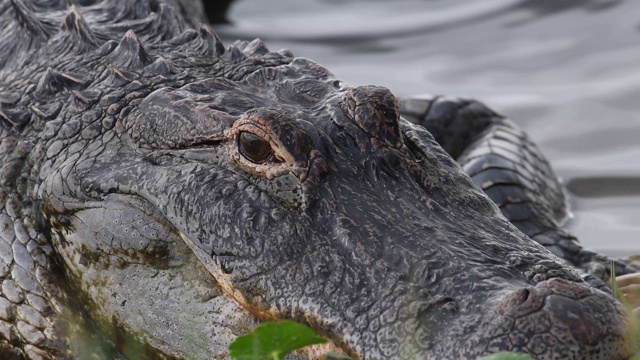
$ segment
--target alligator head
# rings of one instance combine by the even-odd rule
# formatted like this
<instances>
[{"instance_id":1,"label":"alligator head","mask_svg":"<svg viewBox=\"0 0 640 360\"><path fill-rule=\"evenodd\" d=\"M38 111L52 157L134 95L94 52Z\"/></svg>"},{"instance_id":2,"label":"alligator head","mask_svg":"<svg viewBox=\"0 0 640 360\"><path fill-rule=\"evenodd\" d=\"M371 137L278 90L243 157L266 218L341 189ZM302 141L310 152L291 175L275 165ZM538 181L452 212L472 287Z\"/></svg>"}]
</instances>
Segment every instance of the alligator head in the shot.
<instances>
[{"instance_id":1,"label":"alligator head","mask_svg":"<svg viewBox=\"0 0 640 360\"><path fill-rule=\"evenodd\" d=\"M73 24L61 30L82 38L77 44L48 39L50 53L67 52L48 59L46 66L20 68L23 74L42 74L32 99L59 111L42 126L30 157L33 164L31 196L43 214L72 286L88 314L104 328L110 326L167 356L193 358L223 356L227 343L257 320L292 319L309 325L354 357L366 359L438 359L471 358L504 350L526 352L540 359L626 359L634 351L625 310L614 298L587 285L574 271L512 226L423 128L399 118L399 102L387 89L373 86L351 87L317 64L286 52L269 52L260 41L224 47L207 26L181 32L182 22L153 28L154 21L137 20L136 34L105 22L95 6L52 13L46 16ZM165 6L149 10L149 17L175 18ZM119 335L113 335L116 346L128 342ZM122 35L120 42L100 40Z\"/></svg>"}]
</instances>

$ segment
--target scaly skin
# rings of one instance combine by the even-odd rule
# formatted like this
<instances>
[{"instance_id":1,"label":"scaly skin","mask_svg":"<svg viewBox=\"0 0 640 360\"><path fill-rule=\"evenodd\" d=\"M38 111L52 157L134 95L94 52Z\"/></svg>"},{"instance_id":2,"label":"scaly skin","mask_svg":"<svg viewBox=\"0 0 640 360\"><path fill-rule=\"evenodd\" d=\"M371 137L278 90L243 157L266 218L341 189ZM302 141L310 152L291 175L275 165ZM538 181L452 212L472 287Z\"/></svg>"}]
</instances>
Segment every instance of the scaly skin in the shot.
<instances>
[{"instance_id":1,"label":"scaly skin","mask_svg":"<svg viewBox=\"0 0 640 360\"><path fill-rule=\"evenodd\" d=\"M178 11L154 1L106 1L67 8L67 1L28 3L4 0L0 2L0 155L0 353L6 358L225 358L230 341L263 320L291 319L308 324L354 357L365 359L435 359L472 358L502 350L527 352L539 359L626 359L635 351L625 309L609 295L590 286L571 267L512 225L423 127L399 118L400 102L385 88L370 86L352 88L312 61L294 57L288 52L271 53L260 40L224 47L208 26L190 30ZM473 151L490 141L471 131L473 140L460 150L472 170ZM463 119L460 111L444 111L438 116L425 109L422 119ZM493 130L507 122L500 119L484 127ZM470 119L482 123L483 116L471 114ZM557 224L541 230L556 232ZM449 137L438 138L446 148Z\"/></svg>"},{"instance_id":2,"label":"scaly skin","mask_svg":"<svg viewBox=\"0 0 640 360\"><path fill-rule=\"evenodd\" d=\"M575 237L561 228L568 216L567 201L565 193L550 165L538 147L528 138L527 134L509 119L493 111L477 101L468 99L440 96L424 96L405 99L402 103L401 113L408 121L425 126L438 142L461 166L463 170L498 206L505 217L521 231L582 272L583 276L593 285L606 291L610 278L610 263L614 261L616 274L625 274L637 271L636 267L603 256L583 248Z\"/></svg>"}]
</instances>

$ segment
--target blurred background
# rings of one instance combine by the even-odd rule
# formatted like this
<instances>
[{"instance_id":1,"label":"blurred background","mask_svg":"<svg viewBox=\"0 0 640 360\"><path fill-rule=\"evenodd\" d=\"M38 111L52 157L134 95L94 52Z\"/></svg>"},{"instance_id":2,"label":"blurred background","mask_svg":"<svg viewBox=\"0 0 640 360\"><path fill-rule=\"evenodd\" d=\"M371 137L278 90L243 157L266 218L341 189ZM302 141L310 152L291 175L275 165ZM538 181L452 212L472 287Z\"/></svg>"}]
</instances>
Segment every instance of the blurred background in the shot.
<instances>
[{"instance_id":1,"label":"blurred background","mask_svg":"<svg viewBox=\"0 0 640 360\"><path fill-rule=\"evenodd\" d=\"M233 3L228 18L232 24L215 26L226 44L236 39L250 40L260 36L272 51L287 47L297 56L308 57L327 67L338 77L354 85L376 84L388 87L399 97L422 93L454 95L477 98L524 127L543 150L569 191L573 218L566 226L589 248L620 257L640 253L640 0L261 0L240 0Z\"/></svg>"}]
</instances>

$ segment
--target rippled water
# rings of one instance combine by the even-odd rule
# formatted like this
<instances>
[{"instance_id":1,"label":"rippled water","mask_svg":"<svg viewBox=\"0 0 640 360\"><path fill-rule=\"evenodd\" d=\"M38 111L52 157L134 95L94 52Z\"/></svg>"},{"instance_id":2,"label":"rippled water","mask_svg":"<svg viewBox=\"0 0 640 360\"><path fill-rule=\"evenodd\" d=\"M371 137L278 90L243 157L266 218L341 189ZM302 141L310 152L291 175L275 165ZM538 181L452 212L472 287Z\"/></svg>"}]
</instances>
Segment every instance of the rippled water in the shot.
<instances>
[{"instance_id":1,"label":"rippled water","mask_svg":"<svg viewBox=\"0 0 640 360\"><path fill-rule=\"evenodd\" d=\"M588 247L617 256L640 254L640 1L634 0L352 0L240 0L233 6L230 17L234 25L217 28L226 40L263 38L271 49L289 48L297 55L311 58L324 65L339 77L354 85L373 84L386 86L399 96L422 93L461 95L478 98L522 125L544 151L570 191L574 217L568 226Z\"/></svg>"}]
</instances>

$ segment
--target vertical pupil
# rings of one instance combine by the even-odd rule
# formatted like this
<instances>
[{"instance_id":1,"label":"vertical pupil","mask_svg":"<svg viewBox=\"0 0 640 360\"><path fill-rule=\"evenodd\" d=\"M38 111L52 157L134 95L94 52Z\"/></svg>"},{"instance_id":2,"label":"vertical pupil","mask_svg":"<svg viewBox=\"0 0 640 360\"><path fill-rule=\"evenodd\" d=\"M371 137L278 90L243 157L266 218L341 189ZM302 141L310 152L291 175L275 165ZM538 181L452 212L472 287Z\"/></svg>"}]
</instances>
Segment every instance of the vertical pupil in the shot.
<instances>
[{"instance_id":1,"label":"vertical pupil","mask_svg":"<svg viewBox=\"0 0 640 360\"><path fill-rule=\"evenodd\" d=\"M252 133L246 132L241 132L239 136L239 147L241 154L251 161L257 163L262 163L268 160L271 156L273 151L272 150L270 143L259 136Z\"/></svg>"}]
</instances>

